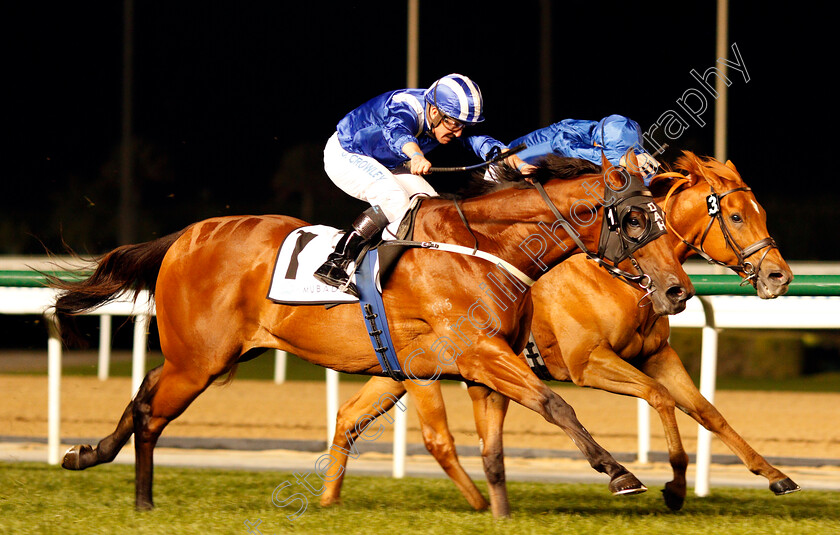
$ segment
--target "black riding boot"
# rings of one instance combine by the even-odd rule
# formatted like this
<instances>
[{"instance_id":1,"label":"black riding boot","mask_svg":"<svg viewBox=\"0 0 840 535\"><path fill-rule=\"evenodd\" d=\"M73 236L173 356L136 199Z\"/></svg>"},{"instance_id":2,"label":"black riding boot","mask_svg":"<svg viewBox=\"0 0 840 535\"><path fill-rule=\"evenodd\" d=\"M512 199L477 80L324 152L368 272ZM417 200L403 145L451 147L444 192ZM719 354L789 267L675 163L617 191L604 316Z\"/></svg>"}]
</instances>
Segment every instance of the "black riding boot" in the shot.
<instances>
[{"instance_id":1,"label":"black riding boot","mask_svg":"<svg viewBox=\"0 0 840 535\"><path fill-rule=\"evenodd\" d=\"M336 246L334 252L329 255L325 263L315 271L314 277L321 282L330 286L339 288L351 295L359 297L358 291L354 284L350 282L347 270L351 262L355 261L366 244L388 225L387 218L378 206L373 206L364 212L354 221L352 230L345 233Z\"/></svg>"}]
</instances>

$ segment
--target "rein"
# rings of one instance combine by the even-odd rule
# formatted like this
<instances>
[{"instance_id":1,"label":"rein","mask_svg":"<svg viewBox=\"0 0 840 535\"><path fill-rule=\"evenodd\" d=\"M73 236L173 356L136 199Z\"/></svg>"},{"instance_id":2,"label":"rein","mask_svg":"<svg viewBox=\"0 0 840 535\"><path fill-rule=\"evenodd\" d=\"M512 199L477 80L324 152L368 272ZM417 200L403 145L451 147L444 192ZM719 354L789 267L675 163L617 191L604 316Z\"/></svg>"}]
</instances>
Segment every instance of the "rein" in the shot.
<instances>
[{"instance_id":1,"label":"rein","mask_svg":"<svg viewBox=\"0 0 840 535\"><path fill-rule=\"evenodd\" d=\"M470 227L465 215L457 199L455 199L454 204L459 215L465 227L473 238L474 244L473 251L473 255L478 249L478 240Z\"/></svg>"},{"instance_id":2,"label":"rein","mask_svg":"<svg viewBox=\"0 0 840 535\"><path fill-rule=\"evenodd\" d=\"M706 198L707 210L710 220L702 234L699 248L689 242L673 228L667 217L669 201L674 191L690 181L678 173L662 173L667 177L679 177L668 191L664 201L667 226L688 248L711 264L715 264L743 274L746 278L741 282L742 286L752 282L757 277L762 263L771 249L778 247L773 238L769 236L757 241L745 248L740 247L725 222L722 214L720 201L729 194L744 191L751 191L750 187L744 186L735 188L718 195L710 184L710 193ZM705 241L712 226L717 220L727 246L733 251L738 259L738 264L731 265L713 258L704 250ZM755 266L746 259L763 249L766 249Z\"/></svg>"}]
</instances>

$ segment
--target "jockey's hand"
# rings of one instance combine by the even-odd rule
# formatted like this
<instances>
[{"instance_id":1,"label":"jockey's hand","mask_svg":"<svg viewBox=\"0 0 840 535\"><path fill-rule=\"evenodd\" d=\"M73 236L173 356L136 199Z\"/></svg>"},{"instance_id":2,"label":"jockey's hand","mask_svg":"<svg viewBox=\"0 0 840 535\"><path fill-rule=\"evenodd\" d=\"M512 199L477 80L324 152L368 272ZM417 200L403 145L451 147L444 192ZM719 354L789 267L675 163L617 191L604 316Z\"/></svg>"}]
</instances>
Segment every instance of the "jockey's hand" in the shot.
<instances>
[{"instance_id":1,"label":"jockey's hand","mask_svg":"<svg viewBox=\"0 0 840 535\"><path fill-rule=\"evenodd\" d=\"M536 170L536 166L527 163L523 160L518 156L518 155L514 154L505 159L506 163L512 167L516 168L518 171L524 175L527 175Z\"/></svg>"},{"instance_id":2,"label":"jockey's hand","mask_svg":"<svg viewBox=\"0 0 840 535\"><path fill-rule=\"evenodd\" d=\"M410 165L410 170L411 174L418 175L425 175L429 174L431 169L432 165L425 157L425 156L419 153L415 153L411 158L409 163Z\"/></svg>"}]
</instances>

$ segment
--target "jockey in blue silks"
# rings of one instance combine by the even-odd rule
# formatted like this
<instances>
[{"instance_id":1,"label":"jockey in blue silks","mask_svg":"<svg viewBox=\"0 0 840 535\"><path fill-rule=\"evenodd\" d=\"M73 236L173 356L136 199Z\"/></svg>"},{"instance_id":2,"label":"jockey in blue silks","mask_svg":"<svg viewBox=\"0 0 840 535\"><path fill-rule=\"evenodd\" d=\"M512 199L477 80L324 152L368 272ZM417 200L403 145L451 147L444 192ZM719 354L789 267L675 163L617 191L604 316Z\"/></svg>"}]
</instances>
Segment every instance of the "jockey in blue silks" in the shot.
<instances>
[{"instance_id":1,"label":"jockey in blue silks","mask_svg":"<svg viewBox=\"0 0 840 535\"><path fill-rule=\"evenodd\" d=\"M602 151L613 165L625 166L624 158L628 150L632 147L637 157L638 163L646 185L659 168L659 164L643 147L642 131L638 123L626 117L613 114L598 121L567 119L530 133L511 142L509 146L516 146L524 142L528 147L517 154L526 162L533 163L542 156L551 153L561 156L584 159L600 165Z\"/></svg>"},{"instance_id":2,"label":"jockey in blue silks","mask_svg":"<svg viewBox=\"0 0 840 535\"><path fill-rule=\"evenodd\" d=\"M370 203L371 207L355 220L350 231L343 235L326 261L314 274L315 279L357 296L357 291L349 281L348 269L366 244L387 227L392 234L410 205L412 196L420 193L436 196L436 192L422 176L430 172L431 164L426 158L426 153L441 144L462 143L484 160L493 152L507 150L507 146L488 136L462 136L465 127L484 121L482 94L477 85L467 77L459 74L450 74L438 80L428 89L405 89L388 92L373 98L347 114L338 124L335 132L327 142L324 152L325 172L339 188L353 197ZM507 158L509 164L521 168L530 167L515 154Z\"/></svg>"}]
</instances>

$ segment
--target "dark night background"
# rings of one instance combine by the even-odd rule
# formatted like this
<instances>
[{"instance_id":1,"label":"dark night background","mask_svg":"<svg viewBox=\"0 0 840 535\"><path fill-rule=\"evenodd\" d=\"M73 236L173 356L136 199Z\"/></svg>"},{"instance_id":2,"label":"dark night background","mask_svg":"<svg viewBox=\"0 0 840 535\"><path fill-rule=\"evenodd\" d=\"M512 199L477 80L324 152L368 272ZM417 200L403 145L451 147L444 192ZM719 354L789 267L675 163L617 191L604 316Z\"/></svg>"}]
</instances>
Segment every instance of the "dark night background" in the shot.
<instances>
[{"instance_id":1,"label":"dark night background","mask_svg":"<svg viewBox=\"0 0 840 535\"><path fill-rule=\"evenodd\" d=\"M282 213L343 227L366 205L348 198L329 182L322 169L321 150L341 116L371 96L406 85L407 6L405 1L244 3L146 0L134 3L133 122L135 224L131 240L143 242L209 216L244 213ZM549 120L539 117L539 1L526 0L496 8L489 2L422 1L420 7L420 87L451 71L466 74L480 84L485 100L487 121L477 130L505 141L564 118L597 119L615 112L635 118L645 131L668 109L680 112L676 102L684 92L699 85L688 73L715 66L716 2L552 2L552 108ZM0 254L43 254L45 249L62 252L62 239L77 252L100 253L119 245L119 191L122 99L123 3L114 1L87 3L29 2L3 6L3 109L2 194L0 200ZM840 260L835 209L838 193L833 172L837 138L833 91L829 86L838 53L826 15L807 4L776 11L759 2L731 2L729 44L736 42L751 80L730 69L728 155L768 211L769 228L789 260ZM709 99L705 128L693 123L662 158L670 162L681 148L713 155L713 99ZM434 165L475 163L457 149L441 147L429 155ZM446 178L433 177L434 186L447 190Z\"/></svg>"}]
</instances>

